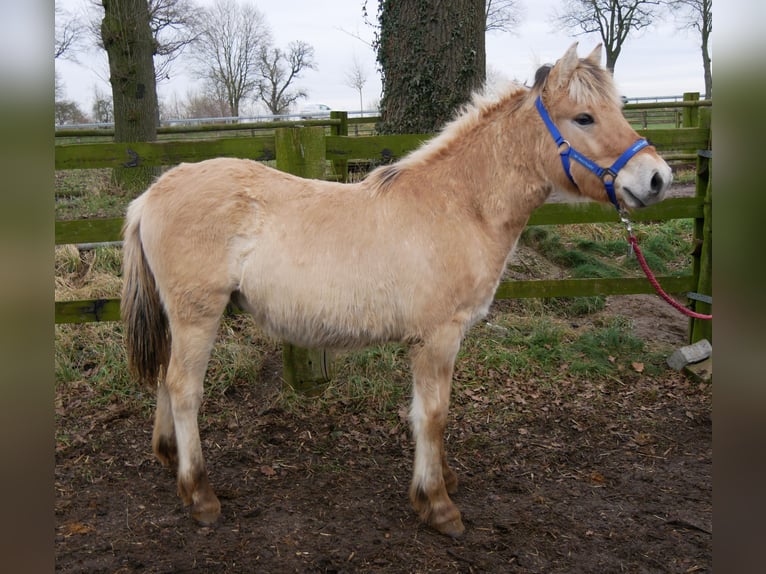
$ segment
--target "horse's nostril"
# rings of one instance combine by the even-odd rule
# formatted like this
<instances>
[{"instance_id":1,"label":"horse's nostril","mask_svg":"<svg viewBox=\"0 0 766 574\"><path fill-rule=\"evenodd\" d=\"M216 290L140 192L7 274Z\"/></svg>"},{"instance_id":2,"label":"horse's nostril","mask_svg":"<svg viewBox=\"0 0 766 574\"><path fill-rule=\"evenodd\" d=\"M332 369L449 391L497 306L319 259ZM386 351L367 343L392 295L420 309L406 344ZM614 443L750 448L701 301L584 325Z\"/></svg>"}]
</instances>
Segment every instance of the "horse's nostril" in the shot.
<instances>
[{"instance_id":1,"label":"horse's nostril","mask_svg":"<svg viewBox=\"0 0 766 574\"><path fill-rule=\"evenodd\" d=\"M659 172L655 172L651 179L650 186L651 190L654 195L659 194L663 190L664 186L664 181L662 177Z\"/></svg>"}]
</instances>

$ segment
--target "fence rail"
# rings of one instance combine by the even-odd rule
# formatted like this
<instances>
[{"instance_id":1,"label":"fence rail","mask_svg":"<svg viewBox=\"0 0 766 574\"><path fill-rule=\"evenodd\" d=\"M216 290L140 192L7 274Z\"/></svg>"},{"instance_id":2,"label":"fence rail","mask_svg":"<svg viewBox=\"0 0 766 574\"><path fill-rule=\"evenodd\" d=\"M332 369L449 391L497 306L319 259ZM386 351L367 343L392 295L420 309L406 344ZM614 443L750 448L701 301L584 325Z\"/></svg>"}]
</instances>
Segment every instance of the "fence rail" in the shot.
<instances>
[{"instance_id":1,"label":"fence rail","mask_svg":"<svg viewBox=\"0 0 766 574\"><path fill-rule=\"evenodd\" d=\"M333 112L330 122L312 120L311 127L266 126L274 133L245 138L239 137L142 143L115 143L57 144L55 148L55 166L56 170L168 165L224 156L276 161L279 169L294 172L303 164L290 155L301 155L302 147L291 148L288 142L310 135L306 142L321 148L317 152L322 165L331 160L336 176L343 181L347 177L348 160L391 161L418 147L434 134L348 137L348 124L353 123L344 112ZM695 197L671 199L633 213L635 221L646 222L685 218L695 219L694 240L702 246L698 251L709 256L712 204L711 172L712 154L699 152L711 149L710 107L701 102L696 106L683 101L681 108L694 111L684 114L684 127L664 129L643 129L638 132L651 141L665 158L697 161L697 192ZM646 293L653 292L650 284L642 278L584 279L509 281L501 283L495 298L560 297ZM120 241L123 218L55 221L55 241L57 245ZM530 225L618 222L617 215L609 205L587 204L545 204L534 212L529 221ZM55 301L55 323L76 323L119 320L119 299ZM696 252L691 271L657 278L665 290L674 294L693 291L711 295L712 266ZM689 331L693 338L712 338L711 327L692 323ZM695 308L702 304L691 300L690 305Z\"/></svg>"}]
</instances>

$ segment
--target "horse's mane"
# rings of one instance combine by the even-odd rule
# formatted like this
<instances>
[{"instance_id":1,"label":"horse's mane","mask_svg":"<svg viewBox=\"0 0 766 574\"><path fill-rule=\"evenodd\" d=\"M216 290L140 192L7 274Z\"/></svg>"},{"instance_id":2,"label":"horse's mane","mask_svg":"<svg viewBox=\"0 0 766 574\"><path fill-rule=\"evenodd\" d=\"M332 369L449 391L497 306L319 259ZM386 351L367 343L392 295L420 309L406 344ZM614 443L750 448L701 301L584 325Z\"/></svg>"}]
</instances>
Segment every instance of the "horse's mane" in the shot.
<instances>
[{"instance_id":1,"label":"horse's mane","mask_svg":"<svg viewBox=\"0 0 766 574\"><path fill-rule=\"evenodd\" d=\"M470 101L460 108L454 119L444 125L437 135L395 163L377 168L365 180L375 193L385 192L398 175L412 167L423 164L430 158L449 148L455 141L462 138L485 120L488 114L512 99L519 99L521 95L528 92L528 88L517 84L513 85L501 93L490 93L486 88L473 93Z\"/></svg>"}]
</instances>

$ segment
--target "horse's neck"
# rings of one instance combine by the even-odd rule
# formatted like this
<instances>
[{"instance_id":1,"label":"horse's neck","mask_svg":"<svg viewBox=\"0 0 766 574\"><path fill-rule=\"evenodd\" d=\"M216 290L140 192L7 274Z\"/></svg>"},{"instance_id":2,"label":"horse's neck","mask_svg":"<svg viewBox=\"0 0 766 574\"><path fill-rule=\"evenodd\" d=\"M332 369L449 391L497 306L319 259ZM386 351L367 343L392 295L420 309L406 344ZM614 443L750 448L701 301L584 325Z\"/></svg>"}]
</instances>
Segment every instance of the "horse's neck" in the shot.
<instances>
[{"instance_id":1,"label":"horse's neck","mask_svg":"<svg viewBox=\"0 0 766 574\"><path fill-rule=\"evenodd\" d=\"M537 143L541 138L541 133L528 118L518 111L518 120L509 125L508 121L490 121L475 128L470 135L441 153L428 168L446 182L464 182L444 192L462 195L462 200L486 223L487 231L492 233L510 249L533 211L544 203L552 189L543 177L542 159L535 155L541 149Z\"/></svg>"}]
</instances>

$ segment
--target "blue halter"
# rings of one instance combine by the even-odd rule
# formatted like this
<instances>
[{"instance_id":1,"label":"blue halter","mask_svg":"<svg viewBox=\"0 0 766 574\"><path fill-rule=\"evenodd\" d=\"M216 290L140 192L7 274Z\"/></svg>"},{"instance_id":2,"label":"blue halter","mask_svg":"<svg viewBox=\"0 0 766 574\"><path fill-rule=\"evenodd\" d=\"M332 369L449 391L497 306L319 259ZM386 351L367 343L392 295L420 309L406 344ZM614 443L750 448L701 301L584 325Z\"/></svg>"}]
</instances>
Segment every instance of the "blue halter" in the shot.
<instances>
[{"instance_id":1,"label":"blue halter","mask_svg":"<svg viewBox=\"0 0 766 574\"><path fill-rule=\"evenodd\" d=\"M638 151L649 145L648 141L643 138L638 140L626 150L622 154L609 168L604 168L579 152L563 137L553 122L544 105L540 95L536 100L536 106L539 113L559 149L562 165L567 176L574 185L578 187L570 172L570 157L588 169L602 180L610 201L620 213L622 210L617 199L614 187L614 182L618 173Z\"/></svg>"}]
</instances>

